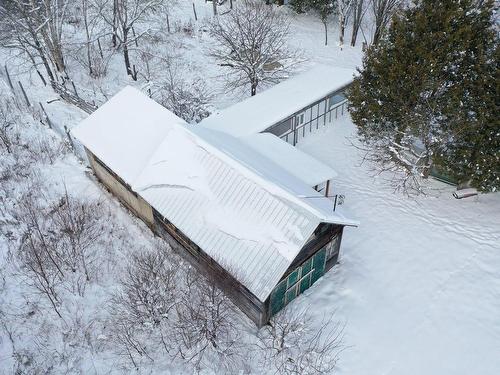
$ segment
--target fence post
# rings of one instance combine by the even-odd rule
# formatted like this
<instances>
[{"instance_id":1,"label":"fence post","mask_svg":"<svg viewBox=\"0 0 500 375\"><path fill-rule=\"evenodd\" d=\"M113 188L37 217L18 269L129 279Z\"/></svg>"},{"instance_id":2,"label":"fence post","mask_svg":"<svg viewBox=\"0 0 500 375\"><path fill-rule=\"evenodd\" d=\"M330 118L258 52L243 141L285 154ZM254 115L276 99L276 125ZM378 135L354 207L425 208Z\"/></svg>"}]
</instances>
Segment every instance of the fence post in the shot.
<instances>
[{"instance_id":1,"label":"fence post","mask_svg":"<svg viewBox=\"0 0 500 375\"><path fill-rule=\"evenodd\" d=\"M194 2L192 3L194 15L195 19L195 21L199 21L198 20L197 14Z\"/></svg>"},{"instance_id":2,"label":"fence post","mask_svg":"<svg viewBox=\"0 0 500 375\"><path fill-rule=\"evenodd\" d=\"M28 107L31 107L31 105L28 98L23 86L21 82L19 80L18 83L20 87L26 102Z\"/></svg>"},{"instance_id":3,"label":"fence post","mask_svg":"<svg viewBox=\"0 0 500 375\"><path fill-rule=\"evenodd\" d=\"M74 148L74 144L70 134L69 130L66 125L64 125L64 129L70 143L70 147L71 146L73 150Z\"/></svg>"},{"instance_id":4,"label":"fence post","mask_svg":"<svg viewBox=\"0 0 500 375\"><path fill-rule=\"evenodd\" d=\"M100 41L100 37L98 37L97 40L97 42L101 58L104 59L103 53Z\"/></svg>"},{"instance_id":5,"label":"fence post","mask_svg":"<svg viewBox=\"0 0 500 375\"><path fill-rule=\"evenodd\" d=\"M9 86L10 86L13 91L14 89L14 87L11 80L10 75L7 68L7 65L4 65L4 67L6 74Z\"/></svg>"},{"instance_id":6,"label":"fence post","mask_svg":"<svg viewBox=\"0 0 500 375\"><path fill-rule=\"evenodd\" d=\"M50 129L53 129L53 127L50 119L41 102L39 102L39 104L44 114L48 125Z\"/></svg>"},{"instance_id":7,"label":"fence post","mask_svg":"<svg viewBox=\"0 0 500 375\"><path fill-rule=\"evenodd\" d=\"M41 80L45 87L46 85L47 87L47 83L44 77L38 69L36 69L36 71Z\"/></svg>"},{"instance_id":8,"label":"fence post","mask_svg":"<svg viewBox=\"0 0 500 375\"><path fill-rule=\"evenodd\" d=\"M75 95L78 97L79 97L79 95L76 88L76 87L74 83L72 79L71 82L71 83L74 90Z\"/></svg>"}]
</instances>

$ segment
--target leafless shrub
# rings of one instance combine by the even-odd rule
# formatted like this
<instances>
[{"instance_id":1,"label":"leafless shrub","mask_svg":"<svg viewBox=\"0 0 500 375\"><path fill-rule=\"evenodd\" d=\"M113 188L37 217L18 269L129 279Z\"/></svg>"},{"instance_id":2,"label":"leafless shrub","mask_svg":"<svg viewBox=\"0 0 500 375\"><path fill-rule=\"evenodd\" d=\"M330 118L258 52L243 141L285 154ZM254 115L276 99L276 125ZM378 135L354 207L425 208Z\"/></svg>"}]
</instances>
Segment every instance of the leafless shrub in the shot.
<instances>
[{"instance_id":1,"label":"leafless shrub","mask_svg":"<svg viewBox=\"0 0 500 375\"><path fill-rule=\"evenodd\" d=\"M143 364L167 355L173 359L179 359L199 370L214 365L220 370L232 368L240 358L238 338L239 334L235 324L233 305L215 283L211 282L193 269L183 267L165 247L157 246L149 250L141 250L132 255L130 263L120 283L120 289L110 301L112 336L120 355L126 356L136 369Z\"/></svg>"},{"instance_id":2,"label":"leafless shrub","mask_svg":"<svg viewBox=\"0 0 500 375\"><path fill-rule=\"evenodd\" d=\"M186 121L192 123L199 122L210 114L209 108L209 104L212 97L202 80L189 81L182 73L178 64L173 63L171 60L165 65L165 71L166 77L158 83L156 93L161 104Z\"/></svg>"},{"instance_id":3,"label":"leafless shrub","mask_svg":"<svg viewBox=\"0 0 500 375\"><path fill-rule=\"evenodd\" d=\"M98 270L96 243L103 234L101 218L103 212L98 202L81 201L66 194L56 203L43 204L48 199L41 193L37 191L37 196L26 194L18 201L13 216L20 225L20 238L17 259L28 283L46 297L57 314L62 318L58 307L62 301L59 297L61 287L83 297L86 285L96 274Z\"/></svg>"},{"instance_id":4,"label":"leafless shrub","mask_svg":"<svg viewBox=\"0 0 500 375\"><path fill-rule=\"evenodd\" d=\"M195 25L194 25L192 20L190 19L189 21L185 22L175 22L174 28L177 33L181 33L181 32L187 36L192 37L195 35Z\"/></svg>"},{"instance_id":5,"label":"leafless shrub","mask_svg":"<svg viewBox=\"0 0 500 375\"><path fill-rule=\"evenodd\" d=\"M61 198L58 205L52 211L52 223L54 228L58 231L57 236L60 258L64 260L65 266L73 272L79 271L84 275L87 282L97 277L96 275L98 268L96 264L97 259L96 252L97 250L95 245L100 241L103 235L103 215L104 211L101 202L97 201L84 201L70 196L66 191L65 195Z\"/></svg>"},{"instance_id":6,"label":"leafless shrub","mask_svg":"<svg viewBox=\"0 0 500 375\"><path fill-rule=\"evenodd\" d=\"M171 343L167 340L170 323L175 317L175 307L177 303L177 295L179 267L175 260L163 245L159 244L151 250L141 250L131 255L131 259L124 276L120 282L120 290L112 297L111 304L113 330L115 339L121 350L133 363L134 367L138 367L138 362L141 357L150 358L148 347L160 344L167 354L171 349Z\"/></svg>"},{"instance_id":7,"label":"leafless shrub","mask_svg":"<svg viewBox=\"0 0 500 375\"><path fill-rule=\"evenodd\" d=\"M276 83L286 77L291 66L298 62L298 52L290 49L287 44L287 40L289 33L289 22L285 15L276 7L272 7L259 0L241 0L230 13L216 17L210 26L210 32L218 45L209 53L216 59L221 66L228 67L228 88L233 89L250 86L252 96L256 94L258 85Z\"/></svg>"},{"instance_id":8,"label":"leafless shrub","mask_svg":"<svg viewBox=\"0 0 500 375\"><path fill-rule=\"evenodd\" d=\"M46 213L31 195L27 195L19 202L17 213L19 222L24 225L20 240L20 244L17 255L20 265L21 271L25 271L27 283L47 298L57 315L62 319L62 316L59 309L61 301L57 289L64 279L64 273L61 262L58 258L56 244L51 240L48 227L45 218Z\"/></svg>"},{"instance_id":9,"label":"leafless shrub","mask_svg":"<svg viewBox=\"0 0 500 375\"><path fill-rule=\"evenodd\" d=\"M323 321L317 330L311 326L311 316L305 311L292 310L288 307L283 310L272 318L269 325L263 328L259 333L257 345L264 360L265 367L274 369L274 374L287 375L308 375L331 374L334 370L340 354L344 347L342 343L344 325L333 320L333 315Z\"/></svg>"},{"instance_id":10,"label":"leafless shrub","mask_svg":"<svg viewBox=\"0 0 500 375\"><path fill-rule=\"evenodd\" d=\"M131 260L124 277L121 281L121 292L115 297L115 301L127 312L127 318L136 324L148 328L158 328L166 320L168 320L171 313L177 302L176 297L177 280L178 268L176 262L168 257L169 254L164 247L158 246L151 250L142 250L131 255Z\"/></svg>"},{"instance_id":11,"label":"leafless shrub","mask_svg":"<svg viewBox=\"0 0 500 375\"><path fill-rule=\"evenodd\" d=\"M94 44L86 46L77 50L74 57L78 63L87 70L89 71L90 77L97 79L104 77L107 75L109 63L114 54L114 51L103 51L101 56L101 53Z\"/></svg>"},{"instance_id":12,"label":"leafless shrub","mask_svg":"<svg viewBox=\"0 0 500 375\"><path fill-rule=\"evenodd\" d=\"M204 277L197 270L190 269L185 272L185 288L181 292L180 302L177 306L178 319L174 327L176 343L179 355L193 364L198 370L207 356L216 360L218 365L224 364L230 367L232 358L239 356L238 350L239 336L235 321L234 307L222 290L218 288L214 277Z\"/></svg>"}]
</instances>

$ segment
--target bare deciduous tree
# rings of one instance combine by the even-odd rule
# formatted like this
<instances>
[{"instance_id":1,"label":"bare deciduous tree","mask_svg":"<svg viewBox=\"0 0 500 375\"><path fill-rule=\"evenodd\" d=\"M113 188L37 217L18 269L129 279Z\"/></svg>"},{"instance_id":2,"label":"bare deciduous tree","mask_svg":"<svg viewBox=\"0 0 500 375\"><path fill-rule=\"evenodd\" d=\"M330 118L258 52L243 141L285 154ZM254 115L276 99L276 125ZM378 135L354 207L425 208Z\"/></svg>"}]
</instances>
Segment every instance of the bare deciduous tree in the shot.
<instances>
[{"instance_id":1,"label":"bare deciduous tree","mask_svg":"<svg viewBox=\"0 0 500 375\"><path fill-rule=\"evenodd\" d=\"M325 46L328 45L328 24L330 20L331 15L333 14L336 9L337 4L336 0L314 0L304 4L302 9L305 11L312 9L316 14L320 20L324 28L325 34Z\"/></svg>"},{"instance_id":2,"label":"bare deciduous tree","mask_svg":"<svg viewBox=\"0 0 500 375\"><path fill-rule=\"evenodd\" d=\"M360 28L364 17L368 8L368 6L371 0L353 0L352 11L352 29L351 42L351 46L355 47Z\"/></svg>"},{"instance_id":3,"label":"bare deciduous tree","mask_svg":"<svg viewBox=\"0 0 500 375\"><path fill-rule=\"evenodd\" d=\"M112 27L114 43L119 42L118 46L122 48L126 72L132 79L137 80L137 71L135 67L131 62L130 57L130 48L133 43L137 43L142 34L137 35L132 31L135 24L144 19L147 15L152 13L160 8L162 0L152 0L148 1L136 0L113 0L112 17L107 14L106 10L107 0L101 6L101 14L105 21Z\"/></svg>"},{"instance_id":4,"label":"bare deciduous tree","mask_svg":"<svg viewBox=\"0 0 500 375\"><path fill-rule=\"evenodd\" d=\"M263 1L247 0L242 0L232 11L227 14L215 18L211 25L211 33L218 45L210 54L223 66L229 68L228 81L228 87L233 89L250 85L251 95L255 95L259 84L276 83L283 79L291 66L297 62L297 53L289 49L287 45L287 39L289 32L289 21L281 11L275 7L267 6Z\"/></svg>"},{"instance_id":5,"label":"bare deciduous tree","mask_svg":"<svg viewBox=\"0 0 500 375\"><path fill-rule=\"evenodd\" d=\"M375 23L375 30L373 38L373 44L378 44L384 32L388 26L392 16L396 10L399 5L404 1L402 0L372 0L371 4Z\"/></svg>"},{"instance_id":6,"label":"bare deciduous tree","mask_svg":"<svg viewBox=\"0 0 500 375\"><path fill-rule=\"evenodd\" d=\"M0 19L11 32L5 46L19 49L27 55L36 68L40 61L44 66L50 81L55 82L60 76L63 80L67 78L66 67L63 50L63 30L69 0L10 0L4 4L0 4Z\"/></svg>"},{"instance_id":7,"label":"bare deciduous tree","mask_svg":"<svg viewBox=\"0 0 500 375\"><path fill-rule=\"evenodd\" d=\"M342 49L344 44L345 30L349 18L352 12L354 0L337 0L337 9L339 24L339 43Z\"/></svg>"}]
</instances>

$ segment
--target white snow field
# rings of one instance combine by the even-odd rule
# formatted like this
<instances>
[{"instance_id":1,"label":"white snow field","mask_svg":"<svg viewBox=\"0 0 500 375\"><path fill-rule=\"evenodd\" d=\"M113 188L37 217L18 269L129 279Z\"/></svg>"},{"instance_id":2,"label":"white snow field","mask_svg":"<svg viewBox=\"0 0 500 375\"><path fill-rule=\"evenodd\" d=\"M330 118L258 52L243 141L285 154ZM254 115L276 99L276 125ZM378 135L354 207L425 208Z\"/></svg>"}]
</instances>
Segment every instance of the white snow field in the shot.
<instances>
[{"instance_id":1,"label":"white snow field","mask_svg":"<svg viewBox=\"0 0 500 375\"><path fill-rule=\"evenodd\" d=\"M381 178L373 179L368 165L360 165L361 155L351 142L355 129L349 117L339 118L329 129L303 140L299 147L335 169L339 175L334 181L334 191L346 195L345 206L351 216L360 221L359 228L348 228L344 234L341 260L339 264L312 288L294 302L294 308L310 308L320 320L321 315L335 308L338 317L346 322L345 344L351 346L342 353L339 365L340 373L348 375L455 375L468 374L495 375L500 373L500 193L459 200L452 197L453 188L437 182L431 182L438 190L430 196L412 199L393 192Z\"/></svg>"},{"instance_id":2,"label":"white snow field","mask_svg":"<svg viewBox=\"0 0 500 375\"><path fill-rule=\"evenodd\" d=\"M336 310L336 317L345 323L345 349L341 354L336 375L500 375L500 192L459 200L452 198L454 188L432 181L428 183L436 188L426 197L409 198L394 192L382 176L373 179L369 165L360 165L362 154L350 143L356 130L347 116L338 119L328 128L302 140L298 147L330 167L338 174L333 183L333 193L345 194L346 200L340 210L360 223L360 227L345 229L340 263L291 304L290 308L300 311L306 308L313 314L314 324L320 325L324 315ZM169 36L168 43L157 48L166 50L174 48L187 73L197 73L216 93L212 105L219 110L243 99L249 93L229 93L224 90L217 64L206 54L212 42L202 26L211 16L211 4L201 0L194 0L200 18L195 35L190 37L177 33ZM153 245L153 237L147 228L128 214L118 202L84 174L84 168L71 156L43 170L53 189L62 192L67 185L76 195L97 197L105 201L125 243ZM308 60L296 69L304 72L317 63L352 69L361 64L361 38L356 47L338 48L336 26L331 25L328 46L324 46L323 27L317 18L310 15L292 15L291 44L301 49ZM73 128L88 115L61 101L52 101L57 97L50 89L42 87L36 75L7 51L0 50L0 65L7 64L14 79L23 82L33 103L43 102L58 132L64 135L63 127ZM133 82L125 75L121 54L115 54L111 60L108 75L100 80L91 80L74 61L70 61L73 76L81 92L93 94L99 105L103 100L101 91L110 97L129 83L145 91L146 82ZM85 317L97 322L96 334L101 342L108 339L99 333L106 316L105 303L129 257L126 250L111 248L113 272L105 274L102 282L93 286L95 292L85 300ZM123 358L100 346L95 349L73 353L83 373L108 374L131 373L123 368ZM29 320L16 322L21 346L52 355L59 346L68 346L67 342L41 343ZM159 363L146 368L142 374L192 374L176 363ZM4 301L16 305L25 286L9 275L5 284ZM11 352L9 340L4 334L0 339L0 374L10 374ZM179 25L192 19L192 1L181 0L181 8L171 16ZM6 248L0 243L0 264L6 259ZM59 328L58 323L46 327L38 327L40 331Z\"/></svg>"}]
</instances>

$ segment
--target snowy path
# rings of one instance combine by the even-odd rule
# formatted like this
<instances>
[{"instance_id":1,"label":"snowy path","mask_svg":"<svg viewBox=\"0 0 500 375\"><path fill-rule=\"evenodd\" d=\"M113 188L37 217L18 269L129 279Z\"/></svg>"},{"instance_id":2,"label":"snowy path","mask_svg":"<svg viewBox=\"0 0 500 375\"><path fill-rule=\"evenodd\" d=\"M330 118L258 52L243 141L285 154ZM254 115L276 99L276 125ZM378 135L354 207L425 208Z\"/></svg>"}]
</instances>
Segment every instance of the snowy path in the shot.
<instances>
[{"instance_id":1,"label":"snowy path","mask_svg":"<svg viewBox=\"0 0 500 375\"><path fill-rule=\"evenodd\" d=\"M346 344L350 346L342 355L340 366L341 373L351 375L382 374L386 375L425 374L447 375L472 374L491 375L500 373L500 193L457 201L451 195L453 188L438 184L443 189L438 197L423 197L413 201L395 193L381 181L371 177L367 166L358 167L360 160L359 152L345 139L355 131L352 123L346 118L338 121L333 128L304 140L300 147L340 172L336 184L337 191L346 195L345 206L353 217L361 222L360 228L345 231L341 264L298 300L297 305L312 306L318 316L333 309L337 309L337 316L346 320Z\"/></svg>"}]
</instances>

